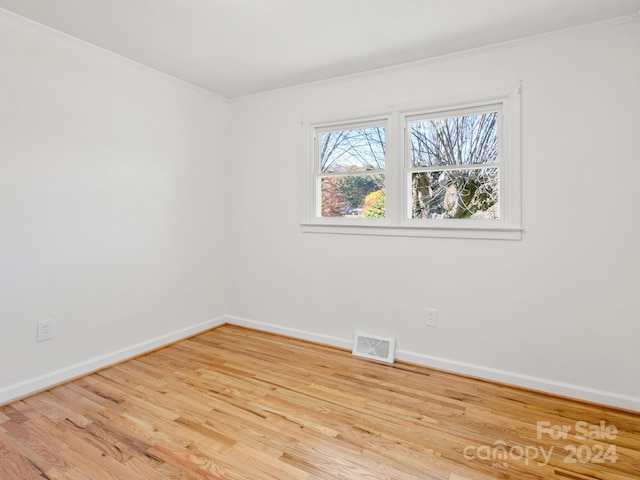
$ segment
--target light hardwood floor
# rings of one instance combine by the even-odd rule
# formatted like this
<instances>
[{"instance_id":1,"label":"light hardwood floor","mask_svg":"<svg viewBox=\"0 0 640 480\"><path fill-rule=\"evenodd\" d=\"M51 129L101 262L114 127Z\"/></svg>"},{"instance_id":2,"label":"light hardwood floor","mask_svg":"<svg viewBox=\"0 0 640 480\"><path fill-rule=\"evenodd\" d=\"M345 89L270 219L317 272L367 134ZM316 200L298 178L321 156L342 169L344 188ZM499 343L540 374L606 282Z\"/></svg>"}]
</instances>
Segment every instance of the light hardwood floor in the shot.
<instances>
[{"instance_id":1,"label":"light hardwood floor","mask_svg":"<svg viewBox=\"0 0 640 480\"><path fill-rule=\"evenodd\" d=\"M640 478L640 415L563 399L402 363L387 365L353 357L348 352L232 326L225 326L0 408L0 480L205 479L395 479L482 480L509 479L566 479L636 480Z\"/></svg>"}]
</instances>

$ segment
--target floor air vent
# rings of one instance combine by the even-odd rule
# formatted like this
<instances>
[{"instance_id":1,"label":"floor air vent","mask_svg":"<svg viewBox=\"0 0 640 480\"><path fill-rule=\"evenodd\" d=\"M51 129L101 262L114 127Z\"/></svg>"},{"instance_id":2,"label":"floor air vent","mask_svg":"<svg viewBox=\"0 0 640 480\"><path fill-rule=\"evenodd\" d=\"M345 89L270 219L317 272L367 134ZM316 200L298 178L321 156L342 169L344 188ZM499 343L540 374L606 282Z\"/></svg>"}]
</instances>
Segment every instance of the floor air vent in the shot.
<instances>
[{"instance_id":1,"label":"floor air vent","mask_svg":"<svg viewBox=\"0 0 640 480\"><path fill-rule=\"evenodd\" d=\"M356 332L353 345L353 355L377 360L389 363L393 363L395 358L395 339L369 335L358 332Z\"/></svg>"}]
</instances>

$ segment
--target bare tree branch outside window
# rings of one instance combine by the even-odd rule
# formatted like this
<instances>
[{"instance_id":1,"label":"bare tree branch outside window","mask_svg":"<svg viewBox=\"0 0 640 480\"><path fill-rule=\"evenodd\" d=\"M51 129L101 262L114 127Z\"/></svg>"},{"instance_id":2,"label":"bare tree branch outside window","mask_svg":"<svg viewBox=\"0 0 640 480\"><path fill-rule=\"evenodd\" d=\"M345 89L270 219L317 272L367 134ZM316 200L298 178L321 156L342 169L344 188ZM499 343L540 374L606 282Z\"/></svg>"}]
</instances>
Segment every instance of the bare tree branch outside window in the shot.
<instances>
[{"instance_id":1,"label":"bare tree branch outside window","mask_svg":"<svg viewBox=\"0 0 640 480\"><path fill-rule=\"evenodd\" d=\"M418 119L409 121L410 156L409 160L411 193L411 217L429 219L498 219L500 215L499 200L499 188L500 170L498 162L498 111L439 118ZM348 216L385 217L385 199L386 133L384 125L322 132L319 139L320 175L322 204L320 213L324 217L341 217Z\"/></svg>"},{"instance_id":2,"label":"bare tree branch outside window","mask_svg":"<svg viewBox=\"0 0 640 480\"><path fill-rule=\"evenodd\" d=\"M446 118L415 121L410 123L411 149L411 166L419 171L413 171L411 180L412 196L412 218L466 218L495 219L499 218L499 168L491 165L498 161L497 112L485 113Z\"/></svg>"},{"instance_id":3,"label":"bare tree branch outside window","mask_svg":"<svg viewBox=\"0 0 640 480\"><path fill-rule=\"evenodd\" d=\"M365 198L373 192L384 191L385 147L385 128L381 126L327 132L322 134L320 138L320 162L321 172L326 175L321 178L321 186L322 198L321 215L330 217L361 216L365 213ZM383 208L378 216L384 216Z\"/></svg>"}]
</instances>

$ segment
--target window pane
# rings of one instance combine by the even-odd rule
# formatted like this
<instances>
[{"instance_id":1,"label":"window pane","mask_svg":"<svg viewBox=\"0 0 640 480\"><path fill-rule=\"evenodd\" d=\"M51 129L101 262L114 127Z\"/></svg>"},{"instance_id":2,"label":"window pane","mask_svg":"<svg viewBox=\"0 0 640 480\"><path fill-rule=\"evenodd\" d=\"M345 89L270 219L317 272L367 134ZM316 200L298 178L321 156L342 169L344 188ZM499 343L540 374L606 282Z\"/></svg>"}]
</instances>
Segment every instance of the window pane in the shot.
<instances>
[{"instance_id":1,"label":"window pane","mask_svg":"<svg viewBox=\"0 0 640 480\"><path fill-rule=\"evenodd\" d=\"M447 218L470 219L499 219L499 168L493 168L416 172L412 174L411 183L412 218Z\"/></svg>"},{"instance_id":2,"label":"window pane","mask_svg":"<svg viewBox=\"0 0 640 480\"><path fill-rule=\"evenodd\" d=\"M322 177L321 182L322 201L321 210L321 216L326 217L385 217L384 175L345 175L339 176Z\"/></svg>"},{"instance_id":3,"label":"window pane","mask_svg":"<svg viewBox=\"0 0 640 480\"><path fill-rule=\"evenodd\" d=\"M335 131L322 133L320 137L320 164L322 173L332 173L348 171L360 171L383 170L385 166L385 127L380 126Z\"/></svg>"},{"instance_id":4,"label":"window pane","mask_svg":"<svg viewBox=\"0 0 640 480\"><path fill-rule=\"evenodd\" d=\"M485 113L437 119L422 120L410 122L411 148L411 166L416 167L471 165L496 162L498 150L497 127L497 112Z\"/></svg>"}]
</instances>

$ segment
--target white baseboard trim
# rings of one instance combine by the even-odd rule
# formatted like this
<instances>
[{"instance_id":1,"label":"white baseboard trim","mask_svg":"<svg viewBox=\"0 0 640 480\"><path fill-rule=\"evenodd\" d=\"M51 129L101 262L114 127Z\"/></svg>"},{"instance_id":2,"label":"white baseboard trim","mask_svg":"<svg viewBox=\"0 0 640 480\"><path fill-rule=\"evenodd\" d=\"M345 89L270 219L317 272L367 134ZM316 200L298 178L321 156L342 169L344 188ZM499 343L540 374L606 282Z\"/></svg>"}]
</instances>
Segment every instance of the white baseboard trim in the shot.
<instances>
[{"instance_id":1,"label":"white baseboard trim","mask_svg":"<svg viewBox=\"0 0 640 480\"><path fill-rule=\"evenodd\" d=\"M299 339L350 350L352 349L353 339L346 340L341 338L326 335L293 328L285 327L280 325L252 320L246 318L234 316L226 316L226 323L234 325L292 337Z\"/></svg>"},{"instance_id":2,"label":"white baseboard trim","mask_svg":"<svg viewBox=\"0 0 640 480\"><path fill-rule=\"evenodd\" d=\"M410 351L398 349L396 353L396 359L441 370L515 386L598 404L640 412L640 397L621 394L596 389L517 373L448 359L430 356ZM332 346L351 350L353 340L326 335L243 318L234 316L226 316L227 323L283 335Z\"/></svg>"},{"instance_id":3,"label":"white baseboard trim","mask_svg":"<svg viewBox=\"0 0 640 480\"><path fill-rule=\"evenodd\" d=\"M547 379L521 374L514 372L440 358L403 350L399 350L395 353L397 359L441 370L515 386L521 387L542 392L604 405L640 412L640 397L636 397Z\"/></svg>"},{"instance_id":4,"label":"white baseboard trim","mask_svg":"<svg viewBox=\"0 0 640 480\"><path fill-rule=\"evenodd\" d=\"M235 316L223 316L166 334L155 338L45 374L0 389L0 405L2 405L134 357L227 323L331 346L348 350L352 349L352 340ZM399 349L396 353L396 359L437 369L526 388L548 393L623 409L640 412L640 397L626 395L520 374L513 372L436 357Z\"/></svg>"},{"instance_id":5,"label":"white baseboard trim","mask_svg":"<svg viewBox=\"0 0 640 480\"><path fill-rule=\"evenodd\" d=\"M168 333L140 343L103 355L45 374L11 385L0 389L0 405L2 405L82 376L137 356L219 326L226 323L226 317L222 316L192 326Z\"/></svg>"}]
</instances>

